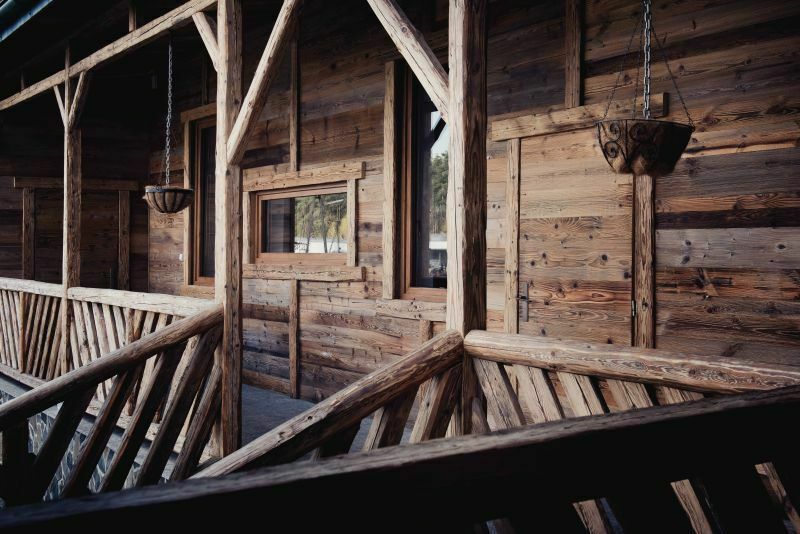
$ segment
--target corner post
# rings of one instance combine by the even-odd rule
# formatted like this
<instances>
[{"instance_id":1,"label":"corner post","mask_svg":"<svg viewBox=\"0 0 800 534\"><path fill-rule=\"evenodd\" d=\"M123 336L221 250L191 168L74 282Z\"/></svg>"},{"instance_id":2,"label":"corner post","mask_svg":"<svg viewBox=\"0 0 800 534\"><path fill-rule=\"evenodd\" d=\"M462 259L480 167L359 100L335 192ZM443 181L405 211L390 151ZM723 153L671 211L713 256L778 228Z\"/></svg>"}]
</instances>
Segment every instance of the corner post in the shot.
<instances>
[{"instance_id":1,"label":"corner post","mask_svg":"<svg viewBox=\"0 0 800 534\"><path fill-rule=\"evenodd\" d=\"M227 149L229 136L242 102L242 25L240 0L218 0L217 40L219 51L219 69L217 75L217 105L215 207L215 293L217 301L222 302L224 310L223 342L219 353L222 372L222 405L220 421L221 439L219 452L224 456L237 450L241 441L241 368L242 353L241 282L242 225L241 170L238 161L231 163Z\"/></svg>"},{"instance_id":2,"label":"corner post","mask_svg":"<svg viewBox=\"0 0 800 534\"><path fill-rule=\"evenodd\" d=\"M455 329L465 335L471 330L486 328L486 195L487 190L486 145L487 126L486 105L486 0L449 0L449 121L450 133L449 156L449 176L447 202L448 275L446 324L449 329ZM465 360L462 394L462 431L467 434L471 429L472 402L477 393L477 384L471 362Z\"/></svg>"}]
</instances>

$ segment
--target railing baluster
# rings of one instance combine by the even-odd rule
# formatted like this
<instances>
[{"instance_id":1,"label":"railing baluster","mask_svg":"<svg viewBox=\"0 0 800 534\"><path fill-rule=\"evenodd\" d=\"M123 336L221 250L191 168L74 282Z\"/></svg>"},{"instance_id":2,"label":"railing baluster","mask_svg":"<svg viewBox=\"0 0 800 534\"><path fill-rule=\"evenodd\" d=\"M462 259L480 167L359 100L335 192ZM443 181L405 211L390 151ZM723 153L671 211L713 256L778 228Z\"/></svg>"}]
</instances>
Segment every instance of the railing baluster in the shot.
<instances>
[{"instance_id":1,"label":"railing baluster","mask_svg":"<svg viewBox=\"0 0 800 534\"><path fill-rule=\"evenodd\" d=\"M158 408L167 392L184 345L171 346L163 356L157 357L157 361L152 374L152 378L147 385L125 432L110 466L102 482L101 491L111 491L121 489L124 484L131 467Z\"/></svg>"},{"instance_id":2,"label":"railing baluster","mask_svg":"<svg viewBox=\"0 0 800 534\"><path fill-rule=\"evenodd\" d=\"M455 408L461 377L461 366L459 365L431 378L423 387L423 392L417 416L411 433L410 442L415 443L444 437L450 420Z\"/></svg>"},{"instance_id":3,"label":"railing baluster","mask_svg":"<svg viewBox=\"0 0 800 534\"><path fill-rule=\"evenodd\" d=\"M117 421L124 407L133 385L141 375L143 367L141 365L117 376L111 391L95 421L91 431L83 443L79 457L72 470L62 492L62 497L78 496L88 491L87 485L103 452L107 445L109 439L116 427Z\"/></svg>"},{"instance_id":4,"label":"railing baluster","mask_svg":"<svg viewBox=\"0 0 800 534\"><path fill-rule=\"evenodd\" d=\"M173 399L169 405L141 468L136 485L139 486L157 483L167 462L182 428L183 424L205 376L213 362L214 349L218 344L222 334L221 329L216 328L204 333L190 355L189 363L181 377Z\"/></svg>"},{"instance_id":5,"label":"railing baluster","mask_svg":"<svg viewBox=\"0 0 800 534\"><path fill-rule=\"evenodd\" d=\"M41 499L51 482L54 476L67 448L74 437L77 429L93 396L93 388L91 387L76 393L71 397L63 402L55 419L51 426L46 439L35 459L33 469L28 496L31 501Z\"/></svg>"},{"instance_id":6,"label":"railing baluster","mask_svg":"<svg viewBox=\"0 0 800 534\"><path fill-rule=\"evenodd\" d=\"M377 410L373 417L368 434L363 447L364 451L372 450L388 446L399 444L403 436L404 429L417 394L418 388L414 388L406 393L399 396Z\"/></svg>"}]
</instances>

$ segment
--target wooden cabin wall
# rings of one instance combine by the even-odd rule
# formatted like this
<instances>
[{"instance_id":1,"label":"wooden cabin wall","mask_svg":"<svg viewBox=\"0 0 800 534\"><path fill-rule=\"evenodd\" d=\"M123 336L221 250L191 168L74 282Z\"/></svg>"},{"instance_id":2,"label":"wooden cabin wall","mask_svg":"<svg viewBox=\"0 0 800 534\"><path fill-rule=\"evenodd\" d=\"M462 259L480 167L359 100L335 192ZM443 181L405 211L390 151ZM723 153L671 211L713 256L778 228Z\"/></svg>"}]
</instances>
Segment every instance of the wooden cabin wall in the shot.
<instances>
[{"instance_id":1,"label":"wooden cabin wall","mask_svg":"<svg viewBox=\"0 0 800 534\"><path fill-rule=\"evenodd\" d=\"M674 173L656 181L657 347L793 362L800 342L800 292L798 147L798 59L800 4L771 0L757 3L729 0L708 5L675 0L657 4L653 19L698 129ZM441 305L420 303L415 307L382 301L383 101L385 63L399 56L365 1L309 2L303 12L300 39L300 163L303 168L345 161L365 161L366 177L358 182L358 262L368 272L364 282L299 282L301 395L320 399L418 345L428 335L420 320L432 320L434 332L444 328ZM523 139L520 214L520 288L530 283L527 321L520 306L520 332L548 337L631 344L631 177L611 174L590 129ZM488 102L490 120L564 109L565 94L564 3L500 0L489 3ZM283 391L289 391L289 282L244 279L245 381ZM636 52L620 63L640 8L637 0L601 0L585 3L584 103L605 102L622 64L626 69L615 98L633 97ZM488 329L503 330L506 223L505 185L508 173L505 141L488 145ZM149 291L179 294L182 290L183 221L180 215L166 217L149 214ZM285 64L249 145L245 166L284 165L288 160L288 68ZM178 112L213 101L213 75L203 84L204 52L198 39L177 74ZM245 2L245 88L272 23L271 17L251 17ZM670 118L685 120L678 99L655 49L653 93L670 92ZM440 5L426 39L440 58L446 62L446 2ZM161 154L155 142L150 157L150 177L159 176ZM406 2L407 13L417 22L419 3ZM172 158L173 169L183 168L180 149Z\"/></svg>"},{"instance_id":2,"label":"wooden cabin wall","mask_svg":"<svg viewBox=\"0 0 800 534\"><path fill-rule=\"evenodd\" d=\"M61 178L63 174L63 129L54 97L48 93L35 101L4 112L0 146L0 185L0 198L3 223L0 239L0 276L22 278L22 190L13 188L13 176L26 177ZM101 181L109 186L115 182L135 180L143 187L147 178L148 139L144 121L138 118L135 111L121 112L120 99L125 99L127 92L120 90L118 79L96 76L92 84L82 122L82 174L85 181ZM81 249L81 285L87 287L117 288L119 201L117 190L102 191L84 190L82 196ZM34 280L61 283L63 205L63 190L59 188L36 188L34 195ZM130 289L147 292L147 208L137 192L130 192ZM142 82L126 80L131 92Z\"/></svg>"}]
</instances>

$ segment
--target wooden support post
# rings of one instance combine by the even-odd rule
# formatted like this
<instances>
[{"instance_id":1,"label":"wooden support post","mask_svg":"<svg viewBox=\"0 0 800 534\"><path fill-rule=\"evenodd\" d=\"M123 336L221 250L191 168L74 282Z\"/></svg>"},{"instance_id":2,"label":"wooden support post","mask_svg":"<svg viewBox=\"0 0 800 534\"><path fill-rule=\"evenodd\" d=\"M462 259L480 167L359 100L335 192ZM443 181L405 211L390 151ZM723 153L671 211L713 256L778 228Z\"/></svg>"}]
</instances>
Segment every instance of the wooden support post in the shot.
<instances>
[{"instance_id":1,"label":"wooden support post","mask_svg":"<svg viewBox=\"0 0 800 534\"><path fill-rule=\"evenodd\" d=\"M651 348L655 347L655 299L654 276L655 259L654 180L651 175L634 175L634 260L633 311L634 333L633 346Z\"/></svg>"},{"instance_id":2,"label":"wooden support post","mask_svg":"<svg viewBox=\"0 0 800 534\"><path fill-rule=\"evenodd\" d=\"M219 53L217 41L217 36L216 21L203 12L197 12L192 17L194 22L202 40L206 48L215 71L219 71Z\"/></svg>"},{"instance_id":3,"label":"wooden support post","mask_svg":"<svg viewBox=\"0 0 800 534\"><path fill-rule=\"evenodd\" d=\"M128 0L128 31L131 32L135 31L138 27L137 13L136 4L136 0Z\"/></svg>"},{"instance_id":4,"label":"wooden support post","mask_svg":"<svg viewBox=\"0 0 800 534\"><path fill-rule=\"evenodd\" d=\"M194 203L190 203L186 210L182 212L183 222L183 281L184 285L189 285L193 283L193 235ZM183 157L184 179L184 187L190 189L195 187L192 181L192 159L191 155L192 137L192 131L191 122L187 120L183 125Z\"/></svg>"},{"instance_id":5,"label":"wooden support post","mask_svg":"<svg viewBox=\"0 0 800 534\"><path fill-rule=\"evenodd\" d=\"M583 0L566 0L565 5L566 9L565 16L565 107L570 108L582 105L582 74L583 52Z\"/></svg>"},{"instance_id":6,"label":"wooden support post","mask_svg":"<svg viewBox=\"0 0 800 534\"><path fill-rule=\"evenodd\" d=\"M242 96L242 25L240 0L218 0L218 26L219 69L217 76L216 176L215 223L215 297L223 305L224 326L219 365L222 370L222 396L220 454L227 455L238 449L241 441L241 372L242 348L241 285L242 275L241 254L242 208L241 191L241 170L237 161L233 164L228 151L229 136L238 112Z\"/></svg>"},{"instance_id":7,"label":"wooden support post","mask_svg":"<svg viewBox=\"0 0 800 534\"><path fill-rule=\"evenodd\" d=\"M35 275L35 205L35 189L31 188L24 188L22 192L22 277L25 279L33 279Z\"/></svg>"},{"instance_id":8,"label":"wooden support post","mask_svg":"<svg viewBox=\"0 0 800 534\"><path fill-rule=\"evenodd\" d=\"M486 28L485 24L486 0L449 0L449 124L450 128L447 221L448 274L446 323L448 328L457 330L464 335L473 329L486 329L486 222L487 218L486 143L487 126L486 105ZM463 433L469 433L471 429L472 400L479 390L472 362L468 360L464 364L461 403Z\"/></svg>"},{"instance_id":9,"label":"wooden support post","mask_svg":"<svg viewBox=\"0 0 800 534\"><path fill-rule=\"evenodd\" d=\"M521 160L520 150L521 140L518 138L507 141L508 172L506 184L506 240L505 263L505 285L504 328L507 333L519 333L519 240L520 206L520 182Z\"/></svg>"},{"instance_id":10,"label":"wooden support post","mask_svg":"<svg viewBox=\"0 0 800 534\"><path fill-rule=\"evenodd\" d=\"M300 371L299 332L299 280L289 280L290 297L289 304L289 380L290 396L296 398L300 398Z\"/></svg>"},{"instance_id":11,"label":"wooden support post","mask_svg":"<svg viewBox=\"0 0 800 534\"><path fill-rule=\"evenodd\" d=\"M118 262L117 289L128 290L130 286L129 274L130 256L130 191L118 191L118 200L119 204L118 209Z\"/></svg>"},{"instance_id":12,"label":"wooden support post","mask_svg":"<svg viewBox=\"0 0 800 534\"><path fill-rule=\"evenodd\" d=\"M347 214L348 220L347 263L348 266L356 266L358 261L357 249L358 237L357 233L358 203L358 180L347 180Z\"/></svg>"},{"instance_id":13,"label":"wooden support post","mask_svg":"<svg viewBox=\"0 0 800 534\"><path fill-rule=\"evenodd\" d=\"M383 265L382 298L387 299L392 299L396 297L397 285L396 270L398 259L396 252L399 245L399 238L397 212L399 138L396 101L398 94L398 65L392 61L385 64L385 85L383 135L384 144L383 153L383 188L384 192L383 211Z\"/></svg>"},{"instance_id":14,"label":"wooden support post","mask_svg":"<svg viewBox=\"0 0 800 534\"><path fill-rule=\"evenodd\" d=\"M299 171L299 146L300 142L299 135L299 71L300 67L299 60L299 22L295 24L294 35L291 42L290 49L290 81L289 96L290 100L289 104L289 171Z\"/></svg>"}]
</instances>

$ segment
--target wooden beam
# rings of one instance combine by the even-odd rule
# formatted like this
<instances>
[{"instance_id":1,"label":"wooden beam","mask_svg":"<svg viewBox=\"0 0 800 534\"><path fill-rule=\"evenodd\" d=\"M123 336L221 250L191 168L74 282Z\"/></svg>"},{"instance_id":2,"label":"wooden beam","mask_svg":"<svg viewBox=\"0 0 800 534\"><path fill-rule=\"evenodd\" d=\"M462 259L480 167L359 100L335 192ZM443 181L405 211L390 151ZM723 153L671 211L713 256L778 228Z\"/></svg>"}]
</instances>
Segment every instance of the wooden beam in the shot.
<instances>
[{"instance_id":1,"label":"wooden beam","mask_svg":"<svg viewBox=\"0 0 800 534\"><path fill-rule=\"evenodd\" d=\"M193 264L194 254L193 240L194 238L194 202L190 202L189 206L182 212L183 224L183 255L182 259L183 269L183 282L184 286L189 286L194 282L193 278L194 268ZM184 187L190 189L194 188L192 177L192 124L188 121L183 121L183 169Z\"/></svg>"},{"instance_id":2,"label":"wooden beam","mask_svg":"<svg viewBox=\"0 0 800 534\"><path fill-rule=\"evenodd\" d=\"M487 121L486 76L486 0L449 0L449 125L450 129L447 207L447 307L446 324L448 329L455 329L464 335L472 329L483 329L486 325L486 235L487 207L486 129ZM465 359L462 375L461 410L461 433L471 433L473 405L479 394L479 387L472 362Z\"/></svg>"},{"instance_id":3,"label":"wooden beam","mask_svg":"<svg viewBox=\"0 0 800 534\"><path fill-rule=\"evenodd\" d=\"M633 245L634 253L633 314L634 331L633 346L651 348L655 346L655 233L654 178L649 175L634 175L634 222Z\"/></svg>"},{"instance_id":4,"label":"wooden beam","mask_svg":"<svg viewBox=\"0 0 800 534\"><path fill-rule=\"evenodd\" d=\"M439 60L425 41L423 35L412 24L395 0L367 0L378 19L446 122L449 122L449 107L450 97L448 86L447 74Z\"/></svg>"},{"instance_id":5,"label":"wooden beam","mask_svg":"<svg viewBox=\"0 0 800 534\"><path fill-rule=\"evenodd\" d=\"M64 163L63 226L62 267L61 271L62 281L61 330L60 347L61 373L67 373L69 364L70 336L72 317L72 306L69 305L67 293L68 289L80 285L80 245L81 223L81 190L82 168L81 159L82 148L80 128L70 131L66 129L64 137Z\"/></svg>"},{"instance_id":6,"label":"wooden beam","mask_svg":"<svg viewBox=\"0 0 800 534\"><path fill-rule=\"evenodd\" d=\"M72 98L67 119L67 128L71 130L75 128L78 124L84 108L87 95L90 78L90 74L87 70L80 73L74 96Z\"/></svg>"},{"instance_id":7,"label":"wooden beam","mask_svg":"<svg viewBox=\"0 0 800 534\"><path fill-rule=\"evenodd\" d=\"M335 266L329 265L319 266L296 264L298 265L275 265L266 263L244 264L243 271L243 277L250 279L287 280L299 280L333 282L350 281L365 281L365 267Z\"/></svg>"},{"instance_id":8,"label":"wooden beam","mask_svg":"<svg viewBox=\"0 0 800 534\"><path fill-rule=\"evenodd\" d=\"M398 229L398 195L400 142L401 136L399 129L398 118L397 99L399 95L399 69L397 63L393 61L385 64L384 74L385 80L383 135L383 190L384 194L383 207L383 223L382 234L383 266L382 295L384 299L392 299L398 296L397 291L398 275L397 271L400 241Z\"/></svg>"},{"instance_id":9,"label":"wooden beam","mask_svg":"<svg viewBox=\"0 0 800 534\"><path fill-rule=\"evenodd\" d=\"M725 357L682 353L671 351L572 341L557 341L541 337L474 330L465 337L465 352L470 357L493 361L506 365L519 365L572 374L666 386L703 392L734 393L760 389L776 388L800 383L800 372L797 367L774 364L761 364Z\"/></svg>"},{"instance_id":10,"label":"wooden beam","mask_svg":"<svg viewBox=\"0 0 800 534\"><path fill-rule=\"evenodd\" d=\"M136 0L128 0L128 32L134 32L138 27Z\"/></svg>"},{"instance_id":11,"label":"wooden beam","mask_svg":"<svg viewBox=\"0 0 800 534\"><path fill-rule=\"evenodd\" d=\"M54 86L53 88L55 95L60 114L64 128L67 128L68 123L68 119L64 103L61 94L60 90L58 86Z\"/></svg>"},{"instance_id":12,"label":"wooden beam","mask_svg":"<svg viewBox=\"0 0 800 534\"><path fill-rule=\"evenodd\" d=\"M565 108L572 108L582 105L583 27L583 0L565 0Z\"/></svg>"},{"instance_id":13,"label":"wooden beam","mask_svg":"<svg viewBox=\"0 0 800 534\"><path fill-rule=\"evenodd\" d=\"M301 0L284 0L284 1L256 70L254 77L243 101L230 133L226 152L229 163L238 164L241 160L244 154L247 141L266 102L268 92L272 82L276 78L285 47L290 39L298 17Z\"/></svg>"},{"instance_id":14,"label":"wooden beam","mask_svg":"<svg viewBox=\"0 0 800 534\"><path fill-rule=\"evenodd\" d=\"M240 0L219 0L217 14L219 58L220 69L217 74L217 102L215 196L215 226L218 230L215 235L215 297L223 306L223 340L219 351L217 364L222 370L220 429L220 452L222 456L230 454L239 448L241 439L242 319L241 313L242 249L241 237L242 227L241 208L242 174L236 160L229 157L230 136L241 103L242 53L242 17Z\"/></svg>"},{"instance_id":15,"label":"wooden beam","mask_svg":"<svg viewBox=\"0 0 800 534\"><path fill-rule=\"evenodd\" d=\"M147 529L156 513L181 517L185 528L226 527L219 511L223 507L228 515L257 521L264 502L277 509L289 509L307 496L325 494L312 513L294 515L281 524L304 531L347 530L355 523L368 524L386 522L386 501L410 512L393 517L390 531L441 531L452 529L455 515L463 526L518 513L529 514L542 525L553 507L614 494L630 495L642 489L643 482L661 484L756 463L770 457L793 458L795 444L787 430L800 408L800 387L723 397L586 418L555 421L486 435L434 440L408 447L390 447L365 454L353 454L321 461L278 466L227 477L194 479L185 482L56 501L45 507L10 507L0 518L1 528L27 532L87 529L111 516L131 528ZM559 532L563 525L557 524L541 530ZM693 447L674 447L681 442L694 443ZM747 502L740 502L745 511L750 509Z\"/></svg>"},{"instance_id":16,"label":"wooden beam","mask_svg":"<svg viewBox=\"0 0 800 534\"><path fill-rule=\"evenodd\" d=\"M82 190L91 191L138 191L140 187L136 180L116 180L94 179L82 180ZM21 189L62 189L64 184L63 177L26 177L14 176L14 188Z\"/></svg>"},{"instance_id":17,"label":"wooden beam","mask_svg":"<svg viewBox=\"0 0 800 534\"><path fill-rule=\"evenodd\" d=\"M348 228L347 253L347 265L353 267L357 266L358 260L357 248L358 244L358 182L355 180L349 180L347 183L347 206Z\"/></svg>"},{"instance_id":18,"label":"wooden beam","mask_svg":"<svg viewBox=\"0 0 800 534\"><path fill-rule=\"evenodd\" d=\"M35 189L29 188L24 188L22 192L22 277L26 279L34 279L35 269Z\"/></svg>"},{"instance_id":19,"label":"wooden beam","mask_svg":"<svg viewBox=\"0 0 800 534\"><path fill-rule=\"evenodd\" d=\"M212 303L205 299L156 293L148 293L98 288L74 287L68 290L68 297L73 300L100 304L121 306L133 309L176 316L189 316L200 312L208 308Z\"/></svg>"},{"instance_id":20,"label":"wooden beam","mask_svg":"<svg viewBox=\"0 0 800 534\"><path fill-rule=\"evenodd\" d=\"M449 14L450 133L447 208L448 273L447 290L447 327L465 334L473 329L484 329L486 324L486 197L487 193L486 164L486 53L485 0L451 0Z\"/></svg>"},{"instance_id":21,"label":"wooden beam","mask_svg":"<svg viewBox=\"0 0 800 534\"><path fill-rule=\"evenodd\" d=\"M118 260L117 289L128 290L130 287L130 276L129 272L130 266L130 193L127 191L118 191Z\"/></svg>"},{"instance_id":22,"label":"wooden beam","mask_svg":"<svg viewBox=\"0 0 800 534\"><path fill-rule=\"evenodd\" d=\"M214 67L215 71L219 71L219 49L217 43L217 37L216 21L203 12L197 12L192 17L193 20L207 51Z\"/></svg>"},{"instance_id":23,"label":"wooden beam","mask_svg":"<svg viewBox=\"0 0 800 534\"><path fill-rule=\"evenodd\" d=\"M295 25L290 47L290 79L289 96L290 100L289 105L289 171L298 171L300 162L300 136L299 124L300 118L299 114L300 92L300 68L299 45L299 20Z\"/></svg>"},{"instance_id":24,"label":"wooden beam","mask_svg":"<svg viewBox=\"0 0 800 534\"><path fill-rule=\"evenodd\" d=\"M73 76L116 59L158 38L172 29L186 24L190 21L193 14L207 9L215 4L217 0L191 0L186 3L117 40L109 44L73 65L69 74ZM0 101L0 110L6 109L31 98L65 81L66 77L65 71L62 70L34 84L30 85L24 90L12 96Z\"/></svg>"},{"instance_id":25,"label":"wooden beam","mask_svg":"<svg viewBox=\"0 0 800 534\"><path fill-rule=\"evenodd\" d=\"M492 121L490 136L491 141L500 141L568 131L595 126L596 122L602 119L606 109L607 103L591 104L563 110L558 110ZM607 115L607 119L619 119L630 118L633 112L633 99L612 101ZM653 118L659 118L667 115L668 105L668 97L667 93L652 94L651 101L651 112ZM641 111L643 104L639 98L636 102L637 113Z\"/></svg>"},{"instance_id":26,"label":"wooden beam","mask_svg":"<svg viewBox=\"0 0 800 534\"><path fill-rule=\"evenodd\" d=\"M366 166L365 162L351 163L346 163L283 173L274 173L271 166L243 170L243 189L248 192L255 191L263 191L337 182L348 180L356 180L364 178Z\"/></svg>"},{"instance_id":27,"label":"wooden beam","mask_svg":"<svg viewBox=\"0 0 800 534\"><path fill-rule=\"evenodd\" d=\"M289 305L289 385L290 397L295 398L300 398L300 370L299 333L299 283L297 279L289 281L290 296Z\"/></svg>"},{"instance_id":28,"label":"wooden beam","mask_svg":"<svg viewBox=\"0 0 800 534\"><path fill-rule=\"evenodd\" d=\"M521 167L520 138L507 141L508 172L506 183L506 239L504 285L505 289L504 320L504 332L515 334L519 332L519 312L518 308L519 286L519 235L520 213L520 181Z\"/></svg>"}]
</instances>

